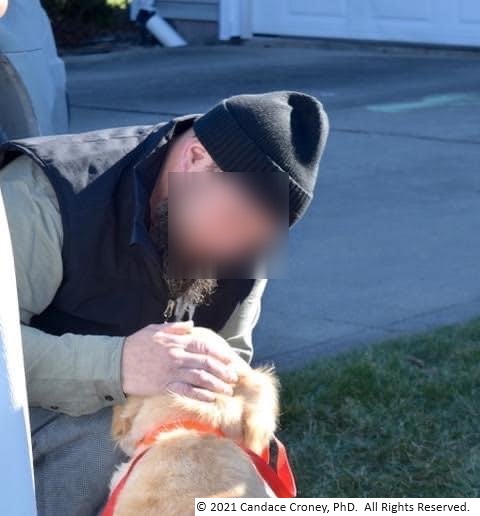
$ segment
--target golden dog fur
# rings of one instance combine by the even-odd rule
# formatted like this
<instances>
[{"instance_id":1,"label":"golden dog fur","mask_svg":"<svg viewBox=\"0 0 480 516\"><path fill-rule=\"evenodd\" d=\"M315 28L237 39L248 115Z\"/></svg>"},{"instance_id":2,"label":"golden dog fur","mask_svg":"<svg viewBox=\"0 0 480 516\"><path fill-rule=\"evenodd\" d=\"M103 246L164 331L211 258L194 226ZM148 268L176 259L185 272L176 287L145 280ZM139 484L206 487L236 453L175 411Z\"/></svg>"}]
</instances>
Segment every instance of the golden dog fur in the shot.
<instances>
[{"instance_id":1,"label":"golden dog fur","mask_svg":"<svg viewBox=\"0 0 480 516\"><path fill-rule=\"evenodd\" d=\"M149 450L135 466L117 501L115 516L186 516L194 514L194 497L272 497L273 493L258 474L249 457L235 442L260 454L269 443L276 428L278 413L278 383L271 369L252 369L245 365L239 372L239 380L235 387L233 396L218 395L215 402L203 402L172 394L159 395L147 398L131 397L124 405L115 407L112 428L113 437L130 457L134 454L137 442L156 426L182 420L191 420L210 425L222 431L225 437L180 428L160 433ZM130 463L126 463L119 467L111 481L111 490L124 475ZM194 332L210 332L202 328L194 328Z\"/></svg>"}]
</instances>

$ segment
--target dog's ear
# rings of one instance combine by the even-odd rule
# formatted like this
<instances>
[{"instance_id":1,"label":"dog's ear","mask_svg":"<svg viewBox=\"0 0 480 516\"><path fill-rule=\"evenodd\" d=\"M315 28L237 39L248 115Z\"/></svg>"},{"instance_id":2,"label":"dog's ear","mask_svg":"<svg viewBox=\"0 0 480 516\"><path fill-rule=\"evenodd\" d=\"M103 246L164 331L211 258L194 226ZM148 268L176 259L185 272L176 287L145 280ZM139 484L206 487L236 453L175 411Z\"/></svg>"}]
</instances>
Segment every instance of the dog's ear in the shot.
<instances>
[{"instance_id":1,"label":"dog's ear","mask_svg":"<svg viewBox=\"0 0 480 516\"><path fill-rule=\"evenodd\" d=\"M235 396L239 396L243 398L242 427L242 432L243 444L259 455L268 445L273 436L276 429L279 410L279 383L274 373L273 368L261 368L252 370L248 374L241 376L235 390Z\"/></svg>"},{"instance_id":2,"label":"dog's ear","mask_svg":"<svg viewBox=\"0 0 480 516\"><path fill-rule=\"evenodd\" d=\"M131 430L134 419L138 413L143 401L143 398L131 397L122 405L115 406L113 410L112 425L111 430L114 441L120 444L120 445L126 452L129 447L129 434Z\"/></svg>"}]
</instances>

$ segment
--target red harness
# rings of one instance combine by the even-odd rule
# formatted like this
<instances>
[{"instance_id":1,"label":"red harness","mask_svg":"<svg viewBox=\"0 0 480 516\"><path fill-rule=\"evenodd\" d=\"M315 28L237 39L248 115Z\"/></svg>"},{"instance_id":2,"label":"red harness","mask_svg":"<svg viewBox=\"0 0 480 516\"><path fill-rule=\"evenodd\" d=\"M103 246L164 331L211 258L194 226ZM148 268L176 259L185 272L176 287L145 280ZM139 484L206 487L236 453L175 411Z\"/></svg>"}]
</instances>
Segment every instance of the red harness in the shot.
<instances>
[{"instance_id":1,"label":"red harness","mask_svg":"<svg viewBox=\"0 0 480 516\"><path fill-rule=\"evenodd\" d=\"M242 450L248 454L259 474L278 498L291 498L296 496L296 486L284 445L274 436L271 444L276 448L276 456L275 466L270 463L270 448L267 448L263 451L261 456L249 449L239 446ZM106 505L103 510L102 516L113 516L118 498L135 466L147 452L156 441L157 436L161 433L178 429L195 430L204 433L215 435L219 437L226 437L220 430L210 425L204 424L194 421L185 420L161 425L149 432L137 443L137 447L142 446L147 447L134 456L128 469L111 493Z\"/></svg>"}]
</instances>

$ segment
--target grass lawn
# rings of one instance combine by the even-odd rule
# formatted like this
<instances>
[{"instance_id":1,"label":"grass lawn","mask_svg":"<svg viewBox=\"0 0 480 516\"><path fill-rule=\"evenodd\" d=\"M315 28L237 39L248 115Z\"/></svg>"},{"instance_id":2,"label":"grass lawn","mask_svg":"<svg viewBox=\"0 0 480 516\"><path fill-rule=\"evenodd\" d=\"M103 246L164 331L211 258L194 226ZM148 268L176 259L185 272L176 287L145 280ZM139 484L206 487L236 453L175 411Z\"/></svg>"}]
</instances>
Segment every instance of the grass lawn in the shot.
<instances>
[{"instance_id":1,"label":"grass lawn","mask_svg":"<svg viewBox=\"0 0 480 516\"><path fill-rule=\"evenodd\" d=\"M280 436L287 445L299 488L300 497L480 497L480 318L468 324L443 328L428 334L394 340L373 346L369 349L315 362L303 369L282 375L282 411Z\"/></svg>"}]
</instances>

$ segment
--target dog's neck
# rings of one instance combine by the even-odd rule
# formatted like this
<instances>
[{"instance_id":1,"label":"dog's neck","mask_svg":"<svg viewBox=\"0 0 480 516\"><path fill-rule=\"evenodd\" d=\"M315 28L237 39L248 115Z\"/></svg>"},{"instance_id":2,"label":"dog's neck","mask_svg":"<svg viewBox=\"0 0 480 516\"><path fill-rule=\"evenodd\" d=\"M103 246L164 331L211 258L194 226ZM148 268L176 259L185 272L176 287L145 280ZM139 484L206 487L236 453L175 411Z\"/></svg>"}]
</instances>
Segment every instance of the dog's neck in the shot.
<instances>
[{"instance_id":1,"label":"dog's neck","mask_svg":"<svg viewBox=\"0 0 480 516\"><path fill-rule=\"evenodd\" d=\"M239 399L219 395L214 403L201 402L180 396L172 395L160 395L141 400L138 411L132 422L131 427L119 441L120 446L131 457L137 449L137 443L142 442L145 436L160 427L184 421L196 422L218 430L224 435L238 442L242 442L242 405ZM158 442L172 437L172 432L162 432L158 437Z\"/></svg>"}]
</instances>

